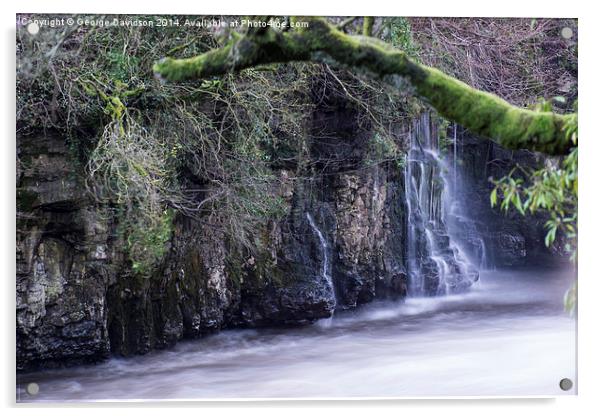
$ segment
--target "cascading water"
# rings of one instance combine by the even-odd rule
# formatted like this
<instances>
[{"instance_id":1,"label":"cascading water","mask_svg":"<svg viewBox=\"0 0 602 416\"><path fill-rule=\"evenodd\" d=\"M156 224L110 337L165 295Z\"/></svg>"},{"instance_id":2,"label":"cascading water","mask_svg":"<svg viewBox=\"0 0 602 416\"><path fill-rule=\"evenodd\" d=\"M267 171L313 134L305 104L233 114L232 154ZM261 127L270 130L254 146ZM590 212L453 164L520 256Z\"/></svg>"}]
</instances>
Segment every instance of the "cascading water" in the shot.
<instances>
[{"instance_id":1,"label":"cascading water","mask_svg":"<svg viewBox=\"0 0 602 416\"><path fill-rule=\"evenodd\" d=\"M452 139L453 153L445 157L438 156L441 167L442 176L447 184L454 184L450 187L446 187L444 191L444 202L449 208L446 213L447 223L449 233L462 251L465 257L469 258L473 264L481 270L492 268L492 260L480 230L487 226L478 218L467 215L468 210L466 183L462 169L463 165L463 147L457 143L462 138L462 134L458 134L458 127L454 122Z\"/></svg>"},{"instance_id":2,"label":"cascading water","mask_svg":"<svg viewBox=\"0 0 602 416\"><path fill-rule=\"evenodd\" d=\"M308 211L306 213L306 217L313 231L319 239L321 245L322 253L322 278L327 281L329 287L333 297L334 301L334 306L336 310L336 298L331 273L331 266L328 247L328 243L320 230L316 225L313 218Z\"/></svg>"},{"instance_id":3,"label":"cascading water","mask_svg":"<svg viewBox=\"0 0 602 416\"><path fill-rule=\"evenodd\" d=\"M408 291L410 296L423 296L442 295L467 289L478 277L478 271L472 264L462 247L448 228L448 220L452 220L451 210L454 205L452 193L459 178L454 169L453 184L448 181L449 170L439 153L437 129L431 122L429 114L425 112L415 124L409 135L409 150L404 174L407 217L407 251L406 262L409 279ZM454 149L454 168L458 152Z\"/></svg>"}]
</instances>

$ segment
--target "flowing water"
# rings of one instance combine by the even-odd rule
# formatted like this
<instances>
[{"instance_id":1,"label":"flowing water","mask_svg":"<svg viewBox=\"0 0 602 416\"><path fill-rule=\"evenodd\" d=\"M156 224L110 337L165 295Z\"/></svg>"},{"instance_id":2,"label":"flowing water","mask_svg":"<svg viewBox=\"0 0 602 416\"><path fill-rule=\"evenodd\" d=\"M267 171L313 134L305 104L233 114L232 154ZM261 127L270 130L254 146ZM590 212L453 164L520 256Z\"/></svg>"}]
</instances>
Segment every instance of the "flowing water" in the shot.
<instances>
[{"instance_id":1,"label":"flowing water","mask_svg":"<svg viewBox=\"0 0 602 416\"><path fill-rule=\"evenodd\" d=\"M336 307L336 298L331 273L330 257L329 254L328 244L325 238L320 230L315 223L313 218L310 213L306 213L306 217L313 231L317 236L320 242L322 257L322 270L321 275L323 279L327 281L329 287L333 297L334 301L335 309Z\"/></svg>"},{"instance_id":2,"label":"flowing water","mask_svg":"<svg viewBox=\"0 0 602 416\"><path fill-rule=\"evenodd\" d=\"M452 162L452 167L440 153L439 128L431 119L428 113L424 113L414 124L408 138L409 148L404 173L406 220L406 261L409 278L409 296L440 295L465 291L478 276L477 270L481 262L472 262L458 236L457 230L466 224L459 224L457 210L461 203L456 197L458 187L456 136L454 127Z\"/></svg>"},{"instance_id":3,"label":"flowing water","mask_svg":"<svg viewBox=\"0 0 602 416\"><path fill-rule=\"evenodd\" d=\"M115 358L95 366L85 366L18 375L17 393L20 401L38 401L162 399L389 397L444 395L542 395L575 394L576 387L564 393L558 386L560 379L567 377L576 380L575 343L576 321L564 313L562 297L573 278L573 271L499 270L482 272L481 278L469 292L442 297L410 298L398 303L375 303L352 312L337 314L328 328L318 324L294 329L229 330L198 340L181 342L175 348L125 359ZM25 393L25 386L32 381L39 384L39 394L32 398Z\"/></svg>"}]
</instances>

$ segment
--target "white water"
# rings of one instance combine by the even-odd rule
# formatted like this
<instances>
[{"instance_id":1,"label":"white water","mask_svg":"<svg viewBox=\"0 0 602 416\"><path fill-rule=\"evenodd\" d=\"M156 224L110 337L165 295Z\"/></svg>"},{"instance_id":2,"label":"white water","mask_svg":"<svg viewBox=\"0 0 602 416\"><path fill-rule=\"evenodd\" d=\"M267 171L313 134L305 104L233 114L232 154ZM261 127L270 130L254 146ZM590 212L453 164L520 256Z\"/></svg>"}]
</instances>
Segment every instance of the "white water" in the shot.
<instances>
[{"instance_id":1,"label":"white water","mask_svg":"<svg viewBox=\"0 0 602 416\"><path fill-rule=\"evenodd\" d=\"M454 164L453 189L449 181L449 174L450 170L446 161L438 152L432 151L426 151L437 164L439 174L438 178L443 184L442 190L440 198L441 220L445 225L450 237L450 245L455 253L455 258L464 275L468 274L469 263L470 264L480 269L486 259L486 254L484 240L479 236L480 245L483 251L478 261L469 261L470 257L463 246L459 237L459 229L468 224L475 225L471 221L467 221L460 223L459 219L464 218L458 212L459 210L468 211L456 196L458 187L458 176ZM454 130L454 144L457 137ZM475 228L475 234L478 235L478 233Z\"/></svg>"},{"instance_id":2,"label":"white water","mask_svg":"<svg viewBox=\"0 0 602 416\"><path fill-rule=\"evenodd\" d=\"M306 217L311 227L314 232L318 237L321 245L322 257L322 278L327 281L332 294L334 299L334 305L336 309L336 298L331 273L331 266L329 254L328 249L328 244L325 238L320 230L316 225L314 221L312 216L307 211Z\"/></svg>"},{"instance_id":3,"label":"white water","mask_svg":"<svg viewBox=\"0 0 602 416\"><path fill-rule=\"evenodd\" d=\"M277 398L387 397L445 395L548 395L575 394L576 388L564 393L558 386L560 379L568 377L575 381L575 321L563 312L562 297L572 278L572 272L512 271L485 271L477 284L466 294L426 298L412 298L403 303L377 303L351 313L343 313L334 318L330 327L313 326L295 329L233 330L198 340L181 342L173 349L125 359L113 359L98 365L18 375L18 390L19 401L39 401L161 399ZM33 399L23 391L29 382L39 383L40 393Z\"/></svg>"},{"instance_id":4,"label":"white water","mask_svg":"<svg viewBox=\"0 0 602 416\"><path fill-rule=\"evenodd\" d=\"M428 113L423 113L415 123L408 137L409 149L404 172L405 182L405 204L407 217L406 253L409 282L409 296L413 297L427 294L438 295L448 295L456 287L460 290L465 290L476 275L476 270L479 266L479 262L470 262L469 258L449 223L454 221L452 210L457 204L455 190L457 186L457 150L456 146L457 134L454 128L453 146L453 176L449 182L450 168L439 152L438 127L432 123ZM424 266L429 264L424 260L429 260L435 263L438 282L436 291L426 286ZM426 244L422 249L417 248L418 236L424 234ZM448 243L437 242L434 235L436 232L444 242L447 237Z\"/></svg>"}]
</instances>

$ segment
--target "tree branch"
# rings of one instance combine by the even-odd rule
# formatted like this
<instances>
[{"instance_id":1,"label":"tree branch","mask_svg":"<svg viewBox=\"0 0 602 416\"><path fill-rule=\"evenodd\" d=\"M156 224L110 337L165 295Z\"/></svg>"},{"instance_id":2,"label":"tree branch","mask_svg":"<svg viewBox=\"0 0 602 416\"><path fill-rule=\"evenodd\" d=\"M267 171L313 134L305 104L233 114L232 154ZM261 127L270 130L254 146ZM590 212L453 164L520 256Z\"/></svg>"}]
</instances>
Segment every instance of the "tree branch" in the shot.
<instances>
[{"instance_id":1,"label":"tree branch","mask_svg":"<svg viewBox=\"0 0 602 416\"><path fill-rule=\"evenodd\" d=\"M363 27L362 34L365 36L371 36L373 31L374 21L374 17L370 16L366 16L363 20Z\"/></svg>"},{"instance_id":2,"label":"tree branch","mask_svg":"<svg viewBox=\"0 0 602 416\"><path fill-rule=\"evenodd\" d=\"M398 75L405 77L414 88L416 94L424 99L444 117L460 124L474 133L487 137L510 149L528 149L554 155L567 154L575 145L564 130L578 114L561 115L550 112L537 112L514 106L497 96L476 89L435 69L413 61L403 52L386 43L371 37L346 35L320 18L312 17L300 18L291 18L292 23L297 21L310 23L307 27L289 32L278 32L271 29L260 33L248 34L232 40L224 46L194 57L183 59L164 58L152 67L158 77L173 82L211 77L260 65L296 61L312 61L323 62L329 58L353 68L364 70L379 76Z\"/></svg>"},{"instance_id":3,"label":"tree branch","mask_svg":"<svg viewBox=\"0 0 602 416\"><path fill-rule=\"evenodd\" d=\"M343 30L350 24L357 20L357 17L348 17L348 18L342 21L337 25L337 29L341 31L345 31Z\"/></svg>"}]
</instances>

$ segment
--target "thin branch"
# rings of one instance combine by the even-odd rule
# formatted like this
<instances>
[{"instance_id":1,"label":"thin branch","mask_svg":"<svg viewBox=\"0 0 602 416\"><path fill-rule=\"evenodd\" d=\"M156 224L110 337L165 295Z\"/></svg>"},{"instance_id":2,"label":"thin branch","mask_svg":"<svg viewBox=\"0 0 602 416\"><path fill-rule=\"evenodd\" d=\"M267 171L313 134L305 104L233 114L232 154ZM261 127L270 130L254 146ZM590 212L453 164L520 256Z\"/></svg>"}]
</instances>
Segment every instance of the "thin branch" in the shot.
<instances>
[{"instance_id":1,"label":"thin branch","mask_svg":"<svg viewBox=\"0 0 602 416\"><path fill-rule=\"evenodd\" d=\"M365 36L372 36L373 29L374 23L374 17L372 16L365 16L363 20L363 25L362 34Z\"/></svg>"},{"instance_id":2,"label":"thin branch","mask_svg":"<svg viewBox=\"0 0 602 416\"><path fill-rule=\"evenodd\" d=\"M352 23L357 20L357 17L350 17L342 21L337 25L337 29L341 31L344 31L345 28Z\"/></svg>"}]
</instances>

